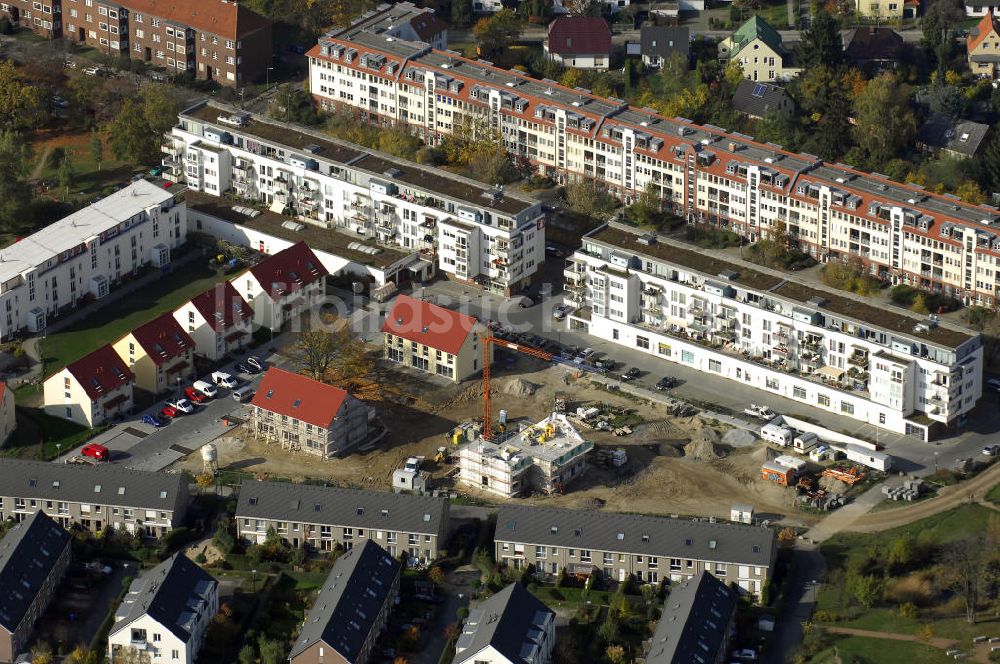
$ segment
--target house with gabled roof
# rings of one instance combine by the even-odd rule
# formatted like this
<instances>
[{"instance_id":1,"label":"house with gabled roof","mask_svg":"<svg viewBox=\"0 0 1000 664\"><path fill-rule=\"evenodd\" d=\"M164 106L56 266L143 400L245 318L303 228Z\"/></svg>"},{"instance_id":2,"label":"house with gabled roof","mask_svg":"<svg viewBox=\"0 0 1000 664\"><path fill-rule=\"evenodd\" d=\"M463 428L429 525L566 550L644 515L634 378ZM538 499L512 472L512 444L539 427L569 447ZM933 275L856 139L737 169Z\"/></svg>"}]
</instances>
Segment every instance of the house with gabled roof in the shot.
<instances>
[{"instance_id":1,"label":"house with gabled roof","mask_svg":"<svg viewBox=\"0 0 1000 664\"><path fill-rule=\"evenodd\" d=\"M690 579L671 587L645 659L646 664L688 664L692 662L702 662L706 664L724 664L729 661L729 647L735 632L735 616L739 598L738 593L705 570Z\"/></svg>"},{"instance_id":2,"label":"house with gabled roof","mask_svg":"<svg viewBox=\"0 0 1000 664\"><path fill-rule=\"evenodd\" d=\"M780 34L765 20L759 16L754 15L730 36L721 41L718 48L720 60L739 63L745 77L753 81L769 82L792 79L802 70L793 66L791 53L784 47Z\"/></svg>"},{"instance_id":3,"label":"house with gabled roof","mask_svg":"<svg viewBox=\"0 0 1000 664\"><path fill-rule=\"evenodd\" d=\"M91 353L71 363L45 380L43 387L45 413L64 418L88 427L98 426L119 416L130 412L133 406L133 391L135 376L127 364L110 345L104 345Z\"/></svg>"},{"instance_id":4,"label":"house with gabled roof","mask_svg":"<svg viewBox=\"0 0 1000 664\"><path fill-rule=\"evenodd\" d=\"M289 653L289 664L365 664L373 660L379 636L387 623L394 605L398 602L401 564L371 539L362 544L352 548L337 559L313 604Z\"/></svg>"},{"instance_id":5,"label":"house with gabled roof","mask_svg":"<svg viewBox=\"0 0 1000 664\"><path fill-rule=\"evenodd\" d=\"M0 541L0 662L13 662L18 655L25 651L35 623L43 614L54 597L71 559L72 539L67 531L41 511L36 511L25 519L15 524Z\"/></svg>"},{"instance_id":6,"label":"house with gabled roof","mask_svg":"<svg viewBox=\"0 0 1000 664\"><path fill-rule=\"evenodd\" d=\"M547 37L542 46L546 59L572 68L606 70L610 64L612 45L611 32L607 22L602 17L578 16L563 16L557 18L549 24Z\"/></svg>"},{"instance_id":7,"label":"house with gabled roof","mask_svg":"<svg viewBox=\"0 0 1000 664\"><path fill-rule=\"evenodd\" d=\"M512 583L492 596L475 604L470 609L455 647L456 653L451 664L461 664L486 662L490 664L546 664L551 661L551 654L556 639L555 626L555 613L519 583Z\"/></svg>"},{"instance_id":8,"label":"house with gabled roof","mask_svg":"<svg viewBox=\"0 0 1000 664\"><path fill-rule=\"evenodd\" d=\"M146 323L136 328L114 343L113 348L135 376L135 386L154 394L178 389L181 382L192 377L194 373L193 357L195 346L194 340L181 326L170 312L166 312Z\"/></svg>"},{"instance_id":9,"label":"house with gabled roof","mask_svg":"<svg viewBox=\"0 0 1000 664\"><path fill-rule=\"evenodd\" d=\"M369 407L339 387L320 382L309 377L272 366L267 371L258 386L251 403L251 414L247 426L253 435L268 442L279 443L283 449L299 450L325 458L332 458L346 453L366 440L369 434Z\"/></svg>"},{"instance_id":10,"label":"house with gabled roof","mask_svg":"<svg viewBox=\"0 0 1000 664\"><path fill-rule=\"evenodd\" d=\"M406 295L400 295L395 299L382 327L384 357L392 362L446 378L454 382L458 382L481 371L483 359L480 338L486 329L473 317ZM491 361L493 349L489 349Z\"/></svg>"},{"instance_id":11,"label":"house with gabled roof","mask_svg":"<svg viewBox=\"0 0 1000 664\"><path fill-rule=\"evenodd\" d=\"M195 353L214 361L220 360L226 355L244 347L250 342L252 334L253 310L230 282L221 282L193 298L173 312L174 317L193 339L195 344Z\"/></svg>"},{"instance_id":12,"label":"house with gabled roof","mask_svg":"<svg viewBox=\"0 0 1000 664\"><path fill-rule=\"evenodd\" d=\"M987 12L971 31L967 39L967 49L969 66L972 73L977 76L987 78L997 78L1000 71L1000 24L992 12Z\"/></svg>"},{"instance_id":13,"label":"house with gabled roof","mask_svg":"<svg viewBox=\"0 0 1000 664\"><path fill-rule=\"evenodd\" d=\"M254 313L253 324L278 331L288 322L306 313L319 304L325 293L325 281L328 271L308 246L301 241L285 249L265 258L240 275L231 280L237 291L252 308Z\"/></svg>"},{"instance_id":14,"label":"house with gabled roof","mask_svg":"<svg viewBox=\"0 0 1000 664\"><path fill-rule=\"evenodd\" d=\"M735 110L753 118L762 118L769 115L778 115L786 118L794 113L795 103L782 86L752 81L744 78L738 85L733 95L732 105Z\"/></svg>"},{"instance_id":15,"label":"house with gabled roof","mask_svg":"<svg viewBox=\"0 0 1000 664\"><path fill-rule=\"evenodd\" d=\"M115 622L108 635L108 656L110 664L135 663L138 657L180 664L194 664L213 618L219 610L219 584L217 580L194 563L182 553L178 552L149 571L141 573L131 584L115 615Z\"/></svg>"}]
</instances>

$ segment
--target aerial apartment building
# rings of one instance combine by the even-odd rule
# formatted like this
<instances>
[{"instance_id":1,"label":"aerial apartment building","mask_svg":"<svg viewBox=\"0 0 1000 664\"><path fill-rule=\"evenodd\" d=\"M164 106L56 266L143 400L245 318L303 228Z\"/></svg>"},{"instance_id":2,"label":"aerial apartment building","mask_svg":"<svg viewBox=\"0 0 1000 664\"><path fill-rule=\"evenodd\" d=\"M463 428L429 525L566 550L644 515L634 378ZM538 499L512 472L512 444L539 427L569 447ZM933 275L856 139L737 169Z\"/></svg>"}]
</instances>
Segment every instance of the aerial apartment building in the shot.
<instances>
[{"instance_id":1,"label":"aerial apartment building","mask_svg":"<svg viewBox=\"0 0 1000 664\"><path fill-rule=\"evenodd\" d=\"M726 227L753 241L780 229L818 261L860 258L872 273L883 278L959 298L967 303L993 307L1000 282L1000 216L994 208L965 204L953 196L936 194L841 164L828 164L811 155L791 153L779 145L756 142L750 137L710 125L701 126L682 118L665 118L648 109L633 108L621 100L598 97L584 89L572 89L419 43L388 39L369 28L373 17L348 28L329 31L310 52L310 90L322 108L351 107L362 121L380 125L404 125L432 145L462 126L481 124L497 131L512 154L529 159L541 173L563 181L590 178L630 203L649 187L659 196L665 209L690 221Z\"/></svg>"},{"instance_id":2,"label":"aerial apartment building","mask_svg":"<svg viewBox=\"0 0 1000 664\"><path fill-rule=\"evenodd\" d=\"M568 294L580 309L570 314L570 325L602 338L828 411L927 440L954 425L972 409L982 394L983 350L979 335L946 327L933 317L924 319L867 304L863 299L806 286L776 272L712 258L652 234L640 234L630 227L611 222L584 237L582 248L570 258L565 274Z\"/></svg>"},{"instance_id":3,"label":"aerial apartment building","mask_svg":"<svg viewBox=\"0 0 1000 664\"><path fill-rule=\"evenodd\" d=\"M322 133L239 112L225 106L202 103L184 111L164 144L165 177L215 197L227 192L298 219L305 223L353 235L359 245L376 252L379 246L418 252L455 280L509 295L528 282L544 260L544 216L539 202L430 167L368 151L359 146L335 140Z\"/></svg>"},{"instance_id":4,"label":"aerial apartment building","mask_svg":"<svg viewBox=\"0 0 1000 664\"><path fill-rule=\"evenodd\" d=\"M442 552L448 532L449 504L446 498L277 482L247 481L241 487L235 516L239 537L253 543L262 543L272 527L282 539L294 547L308 545L317 550L329 551L338 546L348 549L372 539L394 557L405 552L411 557L427 562L436 559Z\"/></svg>"},{"instance_id":5,"label":"aerial apartment building","mask_svg":"<svg viewBox=\"0 0 1000 664\"><path fill-rule=\"evenodd\" d=\"M246 85L264 76L272 57L271 22L234 0L172 0L126 0L125 4L112 0L4 0L0 5L0 11L14 22L47 38L63 38L93 47L102 53L146 62L151 66L164 68L172 75L188 74L196 78L231 86ZM430 28L411 36L434 37Z\"/></svg>"},{"instance_id":6,"label":"aerial apartment building","mask_svg":"<svg viewBox=\"0 0 1000 664\"><path fill-rule=\"evenodd\" d=\"M0 458L0 518L21 521L40 509L64 527L77 525L96 533L108 527L157 539L173 528L183 525L188 501L188 486L183 476L163 473L131 470L118 467L49 463L6 458Z\"/></svg>"},{"instance_id":7,"label":"aerial apartment building","mask_svg":"<svg viewBox=\"0 0 1000 664\"><path fill-rule=\"evenodd\" d=\"M0 338L8 339L23 331L34 333L43 331L49 318L105 296L125 278L136 274L144 267L162 268L171 262L171 252L186 241L185 203L176 201L173 194L147 181L139 181L0 250Z\"/></svg>"},{"instance_id":8,"label":"aerial apartment building","mask_svg":"<svg viewBox=\"0 0 1000 664\"><path fill-rule=\"evenodd\" d=\"M734 584L745 592L758 597L770 577L777 550L773 531L767 528L674 518L526 506L505 505L500 508L495 534L495 555L500 564L522 569L530 565L539 573L554 576L561 572L589 575L598 570L609 580L621 582L632 576L641 583L680 582L706 571L728 584Z\"/></svg>"}]
</instances>

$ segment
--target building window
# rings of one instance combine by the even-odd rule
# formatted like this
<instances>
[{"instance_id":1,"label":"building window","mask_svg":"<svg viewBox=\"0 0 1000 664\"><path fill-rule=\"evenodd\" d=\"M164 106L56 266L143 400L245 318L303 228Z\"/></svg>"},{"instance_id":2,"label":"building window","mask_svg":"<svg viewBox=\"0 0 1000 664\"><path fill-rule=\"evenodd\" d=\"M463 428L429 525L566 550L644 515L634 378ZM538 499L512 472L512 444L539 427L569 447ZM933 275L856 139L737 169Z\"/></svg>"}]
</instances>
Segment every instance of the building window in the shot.
<instances>
[{"instance_id":1,"label":"building window","mask_svg":"<svg viewBox=\"0 0 1000 664\"><path fill-rule=\"evenodd\" d=\"M793 394L794 398L799 399L806 399L806 391L804 387L796 386L793 389Z\"/></svg>"},{"instance_id":2,"label":"building window","mask_svg":"<svg viewBox=\"0 0 1000 664\"><path fill-rule=\"evenodd\" d=\"M649 338L641 336L636 336L636 347L649 350L650 345Z\"/></svg>"},{"instance_id":3,"label":"building window","mask_svg":"<svg viewBox=\"0 0 1000 664\"><path fill-rule=\"evenodd\" d=\"M818 405L826 407L830 406L831 401L829 396L824 394L820 394L816 396Z\"/></svg>"},{"instance_id":4,"label":"building window","mask_svg":"<svg viewBox=\"0 0 1000 664\"><path fill-rule=\"evenodd\" d=\"M853 415L855 411L853 404L848 402L841 402L841 410L843 413Z\"/></svg>"},{"instance_id":5,"label":"building window","mask_svg":"<svg viewBox=\"0 0 1000 664\"><path fill-rule=\"evenodd\" d=\"M717 373L721 373L721 363L719 360L711 359L709 361L709 371L715 372Z\"/></svg>"}]
</instances>

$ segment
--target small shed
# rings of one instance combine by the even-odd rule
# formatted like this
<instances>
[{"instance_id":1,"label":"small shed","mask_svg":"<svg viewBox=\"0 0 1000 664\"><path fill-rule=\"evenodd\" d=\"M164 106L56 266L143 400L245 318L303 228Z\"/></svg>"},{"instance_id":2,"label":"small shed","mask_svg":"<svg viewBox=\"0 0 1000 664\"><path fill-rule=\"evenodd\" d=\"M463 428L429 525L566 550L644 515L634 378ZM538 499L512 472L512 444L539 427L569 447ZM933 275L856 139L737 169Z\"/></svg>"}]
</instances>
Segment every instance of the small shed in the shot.
<instances>
[{"instance_id":1,"label":"small shed","mask_svg":"<svg viewBox=\"0 0 1000 664\"><path fill-rule=\"evenodd\" d=\"M753 521L754 509L751 505L745 504L735 504L731 506L731 513L730 520L734 522L748 524L752 524Z\"/></svg>"},{"instance_id":2,"label":"small shed","mask_svg":"<svg viewBox=\"0 0 1000 664\"><path fill-rule=\"evenodd\" d=\"M777 483L783 486L790 486L794 481L795 473L794 469L779 465L770 461L764 463L761 468L761 478L765 480Z\"/></svg>"}]
</instances>

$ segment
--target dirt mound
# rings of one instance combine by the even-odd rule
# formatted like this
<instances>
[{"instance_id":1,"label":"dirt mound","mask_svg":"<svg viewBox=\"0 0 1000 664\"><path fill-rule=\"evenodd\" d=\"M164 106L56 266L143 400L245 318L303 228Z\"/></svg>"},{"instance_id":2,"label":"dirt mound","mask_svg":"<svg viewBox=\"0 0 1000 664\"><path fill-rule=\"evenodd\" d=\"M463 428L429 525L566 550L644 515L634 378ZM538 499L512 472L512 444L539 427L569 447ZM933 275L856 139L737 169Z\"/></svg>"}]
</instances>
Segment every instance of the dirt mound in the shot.
<instances>
[{"instance_id":1,"label":"dirt mound","mask_svg":"<svg viewBox=\"0 0 1000 664\"><path fill-rule=\"evenodd\" d=\"M821 477L819 481L819 486L828 492L844 495L850 487L846 483L831 477Z\"/></svg>"},{"instance_id":2,"label":"dirt mound","mask_svg":"<svg viewBox=\"0 0 1000 664\"><path fill-rule=\"evenodd\" d=\"M684 454L682 446L678 444L666 442L661 442L658 447L658 454L661 456L677 458L683 456Z\"/></svg>"},{"instance_id":3,"label":"dirt mound","mask_svg":"<svg viewBox=\"0 0 1000 664\"><path fill-rule=\"evenodd\" d=\"M719 459L723 456L717 446L711 442L701 437L697 437L684 447L685 456L696 460L705 461L710 461Z\"/></svg>"},{"instance_id":4,"label":"dirt mound","mask_svg":"<svg viewBox=\"0 0 1000 664\"><path fill-rule=\"evenodd\" d=\"M775 450L767 446L761 446L761 447L753 451L750 456L756 461L761 463L772 460L778 456L778 452Z\"/></svg>"},{"instance_id":5,"label":"dirt mound","mask_svg":"<svg viewBox=\"0 0 1000 664\"><path fill-rule=\"evenodd\" d=\"M503 393L509 395L519 397L527 397L531 396L538 390L539 386L519 378L512 378L505 383L502 389Z\"/></svg>"},{"instance_id":6,"label":"dirt mound","mask_svg":"<svg viewBox=\"0 0 1000 664\"><path fill-rule=\"evenodd\" d=\"M752 433L743 429L732 429L727 431L722 440L724 444L734 447L745 447L751 445L755 442L756 438Z\"/></svg>"}]
</instances>

